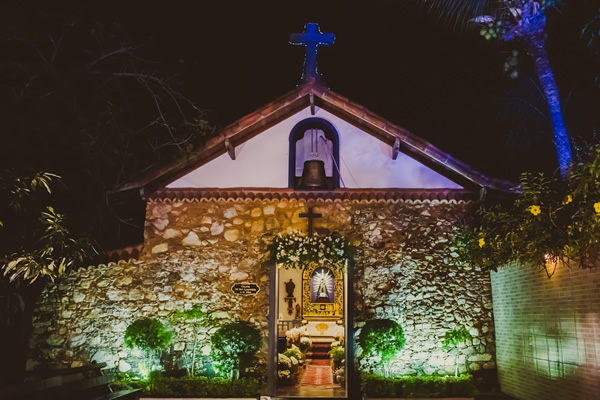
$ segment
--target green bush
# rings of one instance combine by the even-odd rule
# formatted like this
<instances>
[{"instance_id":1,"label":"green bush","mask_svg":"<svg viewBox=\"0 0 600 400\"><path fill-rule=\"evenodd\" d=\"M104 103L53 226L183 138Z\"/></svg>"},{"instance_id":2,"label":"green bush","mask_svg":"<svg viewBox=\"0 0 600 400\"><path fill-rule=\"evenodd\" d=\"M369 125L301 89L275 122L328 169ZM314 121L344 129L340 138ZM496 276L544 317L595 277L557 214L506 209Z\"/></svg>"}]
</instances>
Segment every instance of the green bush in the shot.
<instances>
[{"instance_id":1,"label":"green bush","mask_svg":"<svg viewBox=\"0 0 600 400\"><path fill-rule=\"evenodd\" d=\"M465 327L459 327L461 328L456 328L450 331L447 331L443 339L443 348L447 350L451 350L457 348L459 344L472 340L472 336L469 332ZM458 377L458 364L455 360L455 378Z\"/></svg>"},{"instance_id":2,"label":"green bush","mask_svg":"<svg viewBox=\"0 0 600 400\"><path fill-rule=\"evenodd\" d=\"M333 346L329 352L330 357L333 362L334 368L336 369L341 367L342 363L345 359L345 352L343 347L341 346Z\"/></svg>"},{"instance_id":3,"label":"green bush","mask_svg":"<svg viewBox=\"0 0 600 400\"><path fill-rule=\"evenodd\" d=\"M364 395L371 397L401 397L422 398L427 397L470 396L474 389L473 378L469 375L462 375L457 378L452 377L434 376L420 376L384 377L372 374L363 374L361 381L361 385Z\"/></svg>"},{"instance_id":4,"label":"green bush","mask_svg":"<svg viewBox=\"0 0 600 400\"><path fill-rule=\"evenodd\" d=\"M193 330L192 354L191 361L189 364L189 370L192 376L195 374L195 368L197 361L198 335L202 326L210 326L213 322L210 314L203 310L203 307L199 305L194 305L189 309L174 312L172 318L176 321L180 322L181 321L192 326Z\"/></svg>"},{"instance_id":5,"label":"green bush","mask_svg":"<svg viewBox=\"0 0 600 400\"><path fill-rule=\"evenodd\" d=\"M365 356L370 357L379 356L384 367L385 376L389 376L389 364L392 358L401 350L405 343L405 339L402 328L397 322L387 319L368 320L362 328L358 337L358 343L363 350Z\"/></svg>"},{"instance_id":6,"label":"green bush","mask_svg":"<svg viewBox=\"0 0 600 400\"><path fill-rule=\"evenodd\" d=\"M144 352L144 360L138 364L139 372L145 379L148 375L152 371L154 363L154 359L158 356L158 352L168 347L172 339L173 333L166 328L161 322L155 319L143 318L135 321L127 327L124 339L124 344L130 348L138 348Z\"/></svg>"},{"instance_id":7,"label":"green bush","mask_svg":"<svg viewBox=\"0 0 600 400\"><path fill-rule=\"evenodd\" d=\"M112 391L124 390L135 389L142 389L144 390L148 382L140 379L130 372L119 374L118 378L114 382L110 384Z\"/></svg>"},{"instance_id":8,"label":"green bush","mask_svg":"<svg viewBox=\"0 0 600 400\"><path fill-rule=\"evenodd\" d=\"M202 376L166 377L158 371L154 371L151 375L146 389L143 393L144 396L161 397L200 398L215 397L219 398L228 397L244 398L257 397L261 386L259 380L255 378L242 378L235 380Z\"/></svg>"},{"instance_id":9,"label":"green bush","mask_svg":"<svg viewBox=\"0 0 600 400\"><path fill-rule=\"evenodd\" d=\"M448 378L448 391L450 396L468 396L472 394L475 389L475 385L474 380L472 376L468 374L464 374L454 378Z\"/></svg>"},{"instance_id":10,"label":"green bush","mask_svg":"<svg viewBox=\"0 0 600 400\"><path fill-rule=\"evenodd\" d=\"M600 245L600 146L586 148L585 160L572 165L566 177L557 174L551 177L538 173L522 173L520 180L520 193L511 201L498 204L479 202L475 214L477 218L470 226L460 229L454 237L459 256L458 260L462 265L476 266L486 270L495 270L500 267L511 264L530 265L544 269L550 278L553 274L558 260L567 263L574 262L582 268L592 268L598 264Z\"/></svg>"},{"instance_id":11,"label":"green bush","mask_svg":"<svg viewBox=\"0 0 600 400\"><path fill-rule=\"evenodd\" d=\"M244 322L233 322L223 326L216 331L211 338L212 345L211 354L214 363L217 370L228 377L233 378L239 377L241 373L254 362L257 353L260 349L262 345L262 336L259 330L254 326Z\"/></svg>"},{"instance_id":12,"label":"green bush","mask_svg":"<svg viewBox=\"0 0 600 400\"><path fill-rule=\"evenodd\" d=\"M395 397L397 394L395 378L388 378L373 374L363 374L361 381L361 389L364 395L371 397Z\"/></svg>"},{"instance_id":13,"label":"green bush","mask_svg":"<svg viewBox=\"0 0 600 400\"><path fill-rule=\"evenodd\" d=\"M173 333L166 328L161 322L155 319L143 318L135 321L127 327L124 340L126 346L130 348L136 347L144 351L153 351L166 348L170 344Z\"/></svg>"},{"instance_id":14,"label":"green bush","mask_svg":"<svg viewBox=\"0 0 600 400\"><path fill-rule=\"evenodd\" d=\"M304 355L297 346L293 345L290 348L286 349L283 354L288 357L294 357L300 362L304 359Z\"/></svg>"},{"instance_id":15,"label":"green bush","mask_svg":"<svg viewBox=\"0 0 600 400\"><path fill-rule=\"evenodd\" d=\"M447 388L447 378L438 376L409 376L400 378L401 379L402 393L403 396L412 397L437 397L446 396L448 391Z\"/></svg>"}]
</instances>

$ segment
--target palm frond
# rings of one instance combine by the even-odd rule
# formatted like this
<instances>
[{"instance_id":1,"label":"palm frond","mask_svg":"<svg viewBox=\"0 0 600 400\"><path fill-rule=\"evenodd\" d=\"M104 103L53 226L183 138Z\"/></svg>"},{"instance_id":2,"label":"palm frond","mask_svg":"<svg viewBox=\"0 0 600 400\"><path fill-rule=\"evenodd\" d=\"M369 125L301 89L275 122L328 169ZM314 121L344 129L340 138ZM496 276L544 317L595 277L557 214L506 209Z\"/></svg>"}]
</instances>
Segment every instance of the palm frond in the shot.
<instances>
[{"instance_id":1,"label":"palm frond","mask_svg":"<svg viewBox=\"0 0 600 400\"><path fill-rule=\"evenodd\" d=\"M470 21L485 14L491 3L489 0L417 0L417 2L426 8L429 13L437 17L441 22L457 28L468 28L470 25Z\"/></svg>"}]
</instances>

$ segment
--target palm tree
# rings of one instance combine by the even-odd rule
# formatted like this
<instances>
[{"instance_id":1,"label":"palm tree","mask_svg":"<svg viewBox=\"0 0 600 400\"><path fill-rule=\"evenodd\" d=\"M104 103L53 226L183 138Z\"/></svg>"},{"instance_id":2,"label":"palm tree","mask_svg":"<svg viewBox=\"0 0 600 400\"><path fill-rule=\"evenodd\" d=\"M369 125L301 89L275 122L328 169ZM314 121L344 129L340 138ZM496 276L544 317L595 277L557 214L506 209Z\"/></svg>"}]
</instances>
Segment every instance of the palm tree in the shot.
<instances>
[{"instance_id":1,"label":"palm tree","mask_svg":"<svg viewBox=\"0 0 600 400\"><path fill-rule=\"evenodd\" d=\"M554 133L554 138L561 174L565 177L572 160L572 154L571 147L564 123L561 108L558 90L548 58L546 50L546 11L560 0L499 0L495 1L485 0L417 0L428 7L430 11L439 15L444 19L460 24L465 24L472 22L480 24L480 34L489 40L498 39L505 41L510 41L514 40L520 43L527 55L531 57L535 65L536 73L544 93L548 106Z\"/></svg>"},{"instance_id":2,"label":"palm tree","mask_svg":"<svg viewBox=\"0 0 600 400\"><path fill-rule=\"evenodd\" d=\"M600 7L597 14L587 23L583 29L581 34L581 38L589 50L592 56L595 63L600 67ZM597 72L595 76L595 84L597 88L600 88L600 72ZM600 71L600 68L597 68L597 71Z\"/></svg>"}]
</instances>

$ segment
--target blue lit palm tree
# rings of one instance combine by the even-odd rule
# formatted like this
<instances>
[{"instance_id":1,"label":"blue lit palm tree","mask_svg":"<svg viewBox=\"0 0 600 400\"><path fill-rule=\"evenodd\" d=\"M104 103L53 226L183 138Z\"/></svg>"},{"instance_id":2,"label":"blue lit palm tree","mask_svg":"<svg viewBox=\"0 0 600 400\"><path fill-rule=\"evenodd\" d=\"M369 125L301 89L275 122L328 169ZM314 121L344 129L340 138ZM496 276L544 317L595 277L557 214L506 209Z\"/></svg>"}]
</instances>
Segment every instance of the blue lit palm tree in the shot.
<instances>
[{"instance_id":1,"label":"blue lit palm tree","mask_svg":"<svg viewBox=\"0 0 600 400\"><path fill-rule=\"evenodd\" d=\"M548 107L554 132L554 138L561 174L565 177L569 166L572 162L572 152L562 115L558 90L548 58L546 50L546 11L560 0L418 0L432 11L444 18L459 23L475 22L481 25L480 34L489 40L496 39L507 41L517 40L532 59L536 69L536 73L542 87Z\"/></svg>"}]
</instances>

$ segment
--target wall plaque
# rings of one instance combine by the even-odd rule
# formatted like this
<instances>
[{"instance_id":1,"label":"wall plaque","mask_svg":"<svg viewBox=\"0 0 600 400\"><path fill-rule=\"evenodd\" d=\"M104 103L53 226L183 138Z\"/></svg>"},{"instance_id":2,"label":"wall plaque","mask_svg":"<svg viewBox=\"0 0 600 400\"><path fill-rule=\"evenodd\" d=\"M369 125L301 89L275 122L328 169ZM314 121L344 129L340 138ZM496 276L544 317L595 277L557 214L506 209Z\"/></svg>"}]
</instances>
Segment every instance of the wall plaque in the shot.
<instances>
[{"instance_id":1,"label":"wall plaque","mask_svg":"<svg viewBox=\"0 0 600 400\"><path fill-rule=\"evenodd\" d=\"M231 289L233 293L241 295L253 295L257 294L260 290L260 288L258 284L254 283L234 283Z\"/></svg>"}]
</instances>

